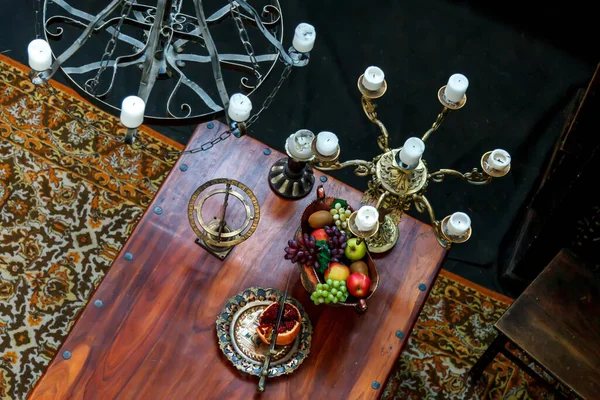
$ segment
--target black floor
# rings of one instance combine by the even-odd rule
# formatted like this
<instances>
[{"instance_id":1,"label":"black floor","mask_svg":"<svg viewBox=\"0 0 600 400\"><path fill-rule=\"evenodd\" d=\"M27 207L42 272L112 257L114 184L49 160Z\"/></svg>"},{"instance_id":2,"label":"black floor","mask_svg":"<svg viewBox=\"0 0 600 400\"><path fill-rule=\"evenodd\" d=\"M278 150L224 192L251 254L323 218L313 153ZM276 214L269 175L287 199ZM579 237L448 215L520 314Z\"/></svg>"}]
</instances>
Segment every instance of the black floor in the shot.
<instances>
[{"instance_id":1,"label":"black floor","mask_svg":"<svg viewBox=\"0 0 600 400\"><path fill-rule=\"evenodd\" d=\"M470 241L453 248L445 265L448 270L496 291L511 295L511 287L500 287L498 257L502 240L533 187L562 127L564 111L578 88L586 87L598 60L597 34L591 22L593 14L584 3L545 3L528 10L523 3L434 0L325 2L312 0L282 2L286 26L286 47L290 46L295 24L306 21L317 28L317 41L309 66L294 71L271 106L251 128L249 135L282 152L286 137L302 127L314 131L331 130L339 136L342 150L341 160L371 158L379 152L375 141L379 131L363 114L355 82L368 65L379 65L385 72L389 88L387 94L379 100L378 115L388 128L393 146L400 146L408 136L420 136L430 127L441 108L435 94L453 72L461 72L469 78L468 103L463 109L450 115L443 127L428 140L425 156L430 169L453 168L465 172L479 165L481 155L488 150L503 148L511 153L513 161L510 175L487 186L477 187L451 179L439 184L430 184L427 195L439 218L458 210L465 211L471 216L474 233ZM34 11L30 1L2 0L3 10L11 10L9 19L5 13L0 30L0 51L11 50L5 55L26 64L26 45L34 36ZM195 125L171 127L150 125L160 132L182 143L186 143ZM276 83L281 69L277 67L270 78L252 97L256 109ZM367 179L354 176L350 169L331 174L361 191L366 188ZM83 9L86 1L70 0ZM410 214L428 222L426 218L410 210Z\"/></svg>"}]
</instances>

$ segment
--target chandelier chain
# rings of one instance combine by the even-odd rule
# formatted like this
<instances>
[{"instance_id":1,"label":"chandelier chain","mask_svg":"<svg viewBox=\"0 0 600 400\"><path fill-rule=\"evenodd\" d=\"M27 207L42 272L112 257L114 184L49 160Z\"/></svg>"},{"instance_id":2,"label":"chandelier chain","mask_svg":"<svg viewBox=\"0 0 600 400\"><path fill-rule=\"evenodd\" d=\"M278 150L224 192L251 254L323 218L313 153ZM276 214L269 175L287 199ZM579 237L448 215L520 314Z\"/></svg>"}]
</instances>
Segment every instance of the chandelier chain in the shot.
<instances>
[{"instance_id":1,"label":"chandelier chain","mask_svg":"<svg viewBox=\"0 0 600 400\"><path fill-rule=\"evenodd\" d=\"M106 46L100 62L100 66L94 78L85 83L86 89L90 94L95 95L102 74L106 69L112 57L117 45L117 39L122 27L124 21L128 16L131 11L133 3L133 0L125 0L122 6L120 19L116 27L115 27L112 35Z\"/></svg>"},{"instance_id":2,"label":"chandelier chain","mask_svg":"<svg viewBox=\"0 0 600 400\"><path fill-rule=\"evenodd\" d=\"M247 54L250 58L253 68L254 72L256 76L260 81L261 78L260 67L255 56L253 47L250 41L248 33L244 25L239 11L239 7L237 3L234 4L233 0L229 0L231 14L234 21L238 30L238 34Z\"/></svg>"},{"instance_id":3,"label":"chandelier chain","mask_svg":"<svg viewBox=\"0 0 600 400\"><path fill-rule=\"evenodd\" d=\"M249 119L246 124L248 126L252 125L260 116L262 112L266 110L271 104L274 98L282 86L284 82L290 74L293 67L293 64L287 64L278 82L270 93L265 100L262 105L258 112Z\"/></svg>"}]
</instances>

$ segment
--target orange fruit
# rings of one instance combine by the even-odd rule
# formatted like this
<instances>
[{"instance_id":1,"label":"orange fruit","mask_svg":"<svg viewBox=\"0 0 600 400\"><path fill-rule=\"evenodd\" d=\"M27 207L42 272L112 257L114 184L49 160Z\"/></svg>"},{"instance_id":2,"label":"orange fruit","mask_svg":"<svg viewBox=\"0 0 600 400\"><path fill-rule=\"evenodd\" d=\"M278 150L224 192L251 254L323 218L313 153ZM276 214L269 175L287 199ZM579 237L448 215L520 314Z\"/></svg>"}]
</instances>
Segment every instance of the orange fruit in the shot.
<instances>
[{"instance_id":1,"label":"orange fruit","mask_svg":"<svg viewBox=\"0 0 600 400\"><path fill-rule=\"evenodd\" d=\"M300 312L293 304L285 303L285 307L278 333L276 343L278 345L288 345L292 343L300 331L302 319ZM259 325L257 328L257 334L264 343L269 344L273 330L276 324L279 310L279 303L274 302L262 311L258 321Z\"/></svg>"}]
</instances>

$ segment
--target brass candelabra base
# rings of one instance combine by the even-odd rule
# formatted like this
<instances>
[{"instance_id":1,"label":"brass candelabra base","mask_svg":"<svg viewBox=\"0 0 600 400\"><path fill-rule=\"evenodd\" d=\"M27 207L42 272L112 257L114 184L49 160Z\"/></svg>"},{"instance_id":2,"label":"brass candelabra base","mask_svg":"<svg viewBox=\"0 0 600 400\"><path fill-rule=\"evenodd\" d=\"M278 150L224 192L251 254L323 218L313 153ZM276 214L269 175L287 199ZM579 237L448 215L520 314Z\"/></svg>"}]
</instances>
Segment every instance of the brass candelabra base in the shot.
<instances>
[{"instance_id":1,"label":"brass candelabra base","mask_svg":"<svg viewBox=\"0 0 600 400\"><path fill-rule=\"evenodd\" d=\"M313 169L308 163L294 160L293 158L285 157L274 163L270 170L268 178L271 189L278 195L288 199L299 199L304 197L312 191L315 179Z\"/></svg>"},{"instance_id":2,"label":"brass candelabra base","mask_svg":"<svg viewBox=\"0 0 600 400\"><path fill-rule=\"evenodd\" d=\"M383 253L388 251L394 247L398 241L399 237L399 228L390 215L386 215L380 224L376 234L366 240L366 241L370 253Z\"/></svg>"}]
</instances>

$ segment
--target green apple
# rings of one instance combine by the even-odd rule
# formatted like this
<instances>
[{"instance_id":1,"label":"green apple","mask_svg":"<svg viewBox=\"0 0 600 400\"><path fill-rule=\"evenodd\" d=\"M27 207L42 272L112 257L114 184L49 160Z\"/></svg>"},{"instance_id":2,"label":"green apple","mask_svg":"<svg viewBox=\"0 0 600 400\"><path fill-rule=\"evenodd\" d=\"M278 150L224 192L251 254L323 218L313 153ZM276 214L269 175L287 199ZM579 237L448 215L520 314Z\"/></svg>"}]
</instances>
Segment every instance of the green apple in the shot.
<instances>
[{"instance_id":1,"label":"green apple","mask_svg":"<svg viewBox=\"0 0 600 400\"><path fill-rule=\"evenodd\" d=\"M360 243L358 238L351 238L347 240L347 245L345 249L345 256L351 261L357 261L363 258L366 254L367 250L367 246L364 240L360 240Z\"/></svg>"}]
</instances>

